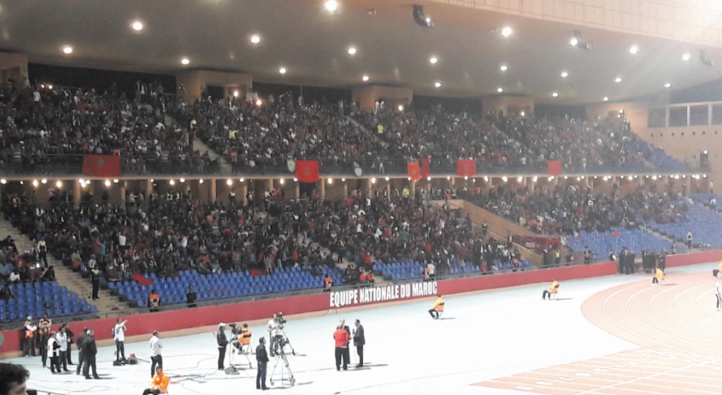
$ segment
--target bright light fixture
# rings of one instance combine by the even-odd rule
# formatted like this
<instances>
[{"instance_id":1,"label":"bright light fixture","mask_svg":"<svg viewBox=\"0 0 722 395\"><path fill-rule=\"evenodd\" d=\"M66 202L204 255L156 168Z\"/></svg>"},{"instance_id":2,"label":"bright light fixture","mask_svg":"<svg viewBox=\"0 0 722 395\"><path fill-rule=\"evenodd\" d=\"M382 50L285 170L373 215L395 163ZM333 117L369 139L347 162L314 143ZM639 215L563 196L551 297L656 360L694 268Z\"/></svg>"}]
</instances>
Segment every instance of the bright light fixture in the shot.
<instances>
[{"instance_id":1,"label":"bright light fixture","mask_svg":"<svg viewBox=\"0 0 722 395\"><path fill-rule=\"evenodd\" d=\"M227 179L226 183L228 186L232 185L233 181L231 179Z\"/></svg>"},{"instance_id":2,"label":"bright light fixture","mask_svg":"<svg viewBox=\"0 0 722 395\"><path fill-rule=\"evenodd\" d=\"M111 185L111 184L110 180L105 179L107 180L104 181L104 185L107 187L110 187Z\"/></svg>"},{"instance_id":3,"label":"bright light fixture","mask_svg":"<svg viewBox=\"0 0 722 395\"><path fill-rule=\"evenodd\" d=\"M603 101L607 102L609 99L606 95L603 99Z\"/></svg>"},{"instance_id":4,"label":"bright light fixture","mask_svg":"<svg viewBox=\"0 0 722 395\"><path fill-rule=\"evenodd\" d=\"M339 5L337 1L335 0L327 0L324 5L326 10L330 12L334 12L338 9Z\"/></svg>"},{"instance_id":5,"label":"bright light fixture","mask_svg":"<svg viewBox=\"0 0 722 395\"><path fill-rule=\"evenodd\" d=\"M664 86L665 88L669 88L671 87L671 83L667 82L669 83L665 83Z\"/></svg>"},{"instance_id":6,"label":"bright light fixture","mask_svg":"<svg viewBox=\"0 0 722 395\"><path fill-rule=\"evenodd\" d=\"M441 87L441 83L437 81L437 83L436 81L434 85L436 88L440 88Z\"/></svg>"},{"instance_id":7,"label":"bright light fixture","mask_svg":"<svg viewBox=\"0 0 722 395\"><path fill-rule=\"evenodd\" d=\"M691 57L691 54L687 52L682 55L682 60L685 61L689 61Z\"/></svg>"},{"instance_id":8,"label":"bright light fixture","mask_svg":"<svg viewBox=\"0 0 722 395\"><path fill-rule=\"evenodd\" d=\"M432 64L436 64L438 62L438 58L434 56L432 56L429 60L430 63Z\"/></svg>"},{"instance_id":9,"label":"bright light fixture","mask_svg":"<svg viewBox=\"0 0 722 395\"><path fill-rule=\"evenodd\" d=\"M404 106L403 105L399 105L398 107L398 111L402 111L404 110Z\"/></svg>"},{"instance_id":10,"label":"bright light fixture","mask_svg":"<svg viewBox=\"0 0 722 395\"><path fill-rule=\"evenodd\" d=\"M71 54L73 51L73 47L68 45L67 45L62 48L63 53L67 54Z\"/></svg>"},{"instance_id":11,"label":"bright light fixture","mask_svg":"<svg viewBox=\"0 0 722 395\"><path fill-rule=\"evenodd\" d=\"M369 76L367 75L363 75L362 77L362 81L366 82L369 81Z\"/></svg>"},{"instance_id":12,"label":"bright light fixture","mask_svg":"<svg viewBox=\"0 0 722 395\"><path fill-rule=\"evenodd\" d=\"M577 38L578 37L572 37L570 40L570 45L573 46L577 46L577 45L579 42Z\"/></svg>"},{"instance_id":13,"label":"bright light fixture","mask_svg":"<svg viewBox=\"0 0 722 395\"><path fill-rule=\"evenodd\" d=\"M500 70L503 72L508 70L508 69L507 65L503 64L500 66Z\"/></svg>"},{"instance_id":14,"label":"bright light fixture","mask_svg":"<svg viewBox=\"0 0 722 395\"><path fill-rule=\"evenodd\" d=\"M252 44L256 44L260 43L261 39L259 35L258 34L254 34L250 36L250 41Z\"/></svg>"},{"instance_id":15,"label":"bright light fixture","mask_svg":"<svg viewBox=\"0 0 722 395\"><path fill-rule=\"evenodd\" d=\"M233 97L237 98L239 96L239 92L238 90L234 90L233 93Z\"/></svg>"},{"instance_id":16,"label":"bright light fixture","mask_svg":"<svg viewBox=\"0 0 722 395\"><path fill-rule=\"evenodd\" d=\"M553 92L552 95L552 97L558 97L558 92Z\"/></svg>"},{"instance_id":17,"label":"bright light fixture","mask_svg":"<svg viewBox=\"0 0 722 395\"><path fill-rule=\"evenodd\" d=\"M257 106L261 106L263 103L264 102L260 99L257 99L255 103Z\"/></svg>"},{"instance_id":18,"label":"bright light fixture","mask_svg":"<svg viewBox=\"0 0 722 395\"><path fill-rule=\"evenodd\" d=\"M282 67L279 69L279 73L281 74L285 74L287 71L288 70L284 67Z\"/></svg>"},{"instance_id":19,"label":"bright light fixture","mask_svg":"<svg viewBox=\"0 0 722 395\"><path fill-rule=\"evenodd\" d=\"M135 20L137 21L132 22L131 26L133 30L138 31L139 31L143 30L144 26L144 24L140 21Z\"/></svg>"},{"instance_id":20,"label":"bright light fixture","mask_svg":"<svg viewBox=\"0 0 722 395\"><path fill-rule=\"evenodd\" d=\"M41 183L43 184L47 184L47 180L48 179L44 178L42 180L41 178Z\"/></svg>"},{"instance_id":21,"label":"bright light fixture","mask_svg":"<svg viewBox=\"0 0 722 395\"><path fill-rule=\"evenodd\" d=\"M356 48L352 46L353 47L349 47L347 51L349 55L353 55L352 56L356 54L357 53L357 49Z\"/></svg>"},{"instance_id":22,"label":"bright light fixture","mask_svg":"<svg viewBox=\"0 0 722 395\"><path fill-rule=\"evenodd\" d=\"M513 29L510 27L506 26L501 29L501 35L504 37L508 37L512 35L513 33Z\"/></svg>"},{"instance_id":23,"label":"bright light fixture","mask_svg":"<svg viewBox=\"0 0 722 395\"><path fill-rule=\"evenodd\" d=\"M569 75L567 71L562 71L561 74L560 74L562 78L565 78L569 76L567 75Z\"/></svg>"},{"instance_id":24,"label":"bright light fixture","mask_svg":"<svg viewBox=\"0 0 722 395\"><path fill-rule=\"evenodd\" d=\"M499 87L498 89L497 87L497 92L500 93L502 93L504 91L503 88Z\"/></svg>"},{"instance_id":25,"label":"bright light fixture","mask_svg":"<svg viewBox=\"0 0 722 395\"><path fill-rule=\"evenodd\" d=\"M6 184L7 182L7 180L5 179L0 179L0 184Z\"/></svg>"},{"instance_id":26,"label":"bright light fixture","mask_svg":"<svg viewBox=\"0 0 722 395\"><path fill-rule=\"evenodd\" d=\"M617 83L618 83L622 82L622 78L620 77L616 77L614 81Z\"/></svg>"},{"instance_id":27,"label":"bright light fixture","mask_svg":"<svg viewBox=\"0 0 722 395\"><path fill-rule=\"evenodd\" d=\"M637 45L632 45L629 50L630 53L634 55L638 53L639 49Z\"/></svg>"},{"instance_id":28,"label":"bright light fixture","mask_svg":"<svg viewBox=\"0 0 722 395\"><path fill-rule=\"evenodd\" d=\"M185 181L186 180L182 177L179 179L180 183L184 183Z\"/></svg>"},{"instance_id":29,"label":"bright light fixture","mask_svg":"<svg viewBox=\"0 0 722 395\"><path fill-rule=\"evenodd\" d=\"M183 57L185 58L182 58L180 62L184 65L188 65L190 62L188 58L187 57Z\"/></svg>"}]
</instances>

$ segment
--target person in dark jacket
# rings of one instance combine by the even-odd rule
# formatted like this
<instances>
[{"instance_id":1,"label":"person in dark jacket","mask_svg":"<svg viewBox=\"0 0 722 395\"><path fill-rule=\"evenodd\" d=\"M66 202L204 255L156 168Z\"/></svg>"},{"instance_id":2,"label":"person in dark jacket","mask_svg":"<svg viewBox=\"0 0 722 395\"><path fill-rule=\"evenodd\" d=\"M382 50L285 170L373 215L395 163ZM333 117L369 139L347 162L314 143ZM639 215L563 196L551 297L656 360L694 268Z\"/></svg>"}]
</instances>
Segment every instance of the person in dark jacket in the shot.
<instances>
[{"instance_id":1,"label":"person in dark jacket","mask_svg":"<svg viewBox=\"0 0 722 395\"><path fill-rule=\"evenodd\" d=\"M81 370L83 366L83 364L87 364L85 357L85 352L84 348L86 343L88 340L88 329L86 326L78 337L76 341L76 345L78 349L78 363L76 371L76 375L80 375Z\"/></svg>"},{"instance_id":2,"label":"person in dark jacket","mask_svg":"<svg viewBox=\"0 0 722 395\"><path fill-rule=\"evenodd\" d=\"M85 379L91 379L89 373L92 368L93 378L100 379L99 375L97 373L96 361L97 347L93 331L87 331L87 338L83 347L84 351L85 363L83 370Z\"/></svg>"},{"instance_id":3,"label":"person in dark jacket","mask_svg":"<svg viewBox=\"0 0 722 395\"><path fill-rule=\"evenodd\" d=\"M259 340L259 344L256 349L257 368L256 387L258 389L267 390L266 384L267 363L269 360L268 355L266 351L265 344L265 338L261 337Z\"/></svg>"},{"instance_id":4,"label":"person in dark jacket","mask_svg":"<svg viewBox=\"0 0 722 395\"><path fill-rule=\"evenodd\" d=\"M359 363L355 366L358 368L363 367L363 348L365 344L365 340L364 329L359 319L356 319L355 324L355 329L353 337L354 343L356 347L359 358Z\"/></svg>"},{"instance_id":5,"label":"person in dark jacket","mask_svg":"<svg viewBox=\"0 0 722 395\"><path fill-rule=\"evenodd\" d=\"M186 294L186 296L188 307L197 307L196 303L197 295L192 286L189 286L189 288Z\"/></svg>"},{"instance_id":6,"label":"person in dark jacket","mask_svg":"<svg viewBox=\"0 0 722 395\"><path fill-rule=\"evenodd\" d=\"M218 331L216 334L219 354L218 359L218 370L224 370L224 362L228 341L225 334L224 330L225 326L225 323L220 323Z\"/></svg>"}]
</instances>

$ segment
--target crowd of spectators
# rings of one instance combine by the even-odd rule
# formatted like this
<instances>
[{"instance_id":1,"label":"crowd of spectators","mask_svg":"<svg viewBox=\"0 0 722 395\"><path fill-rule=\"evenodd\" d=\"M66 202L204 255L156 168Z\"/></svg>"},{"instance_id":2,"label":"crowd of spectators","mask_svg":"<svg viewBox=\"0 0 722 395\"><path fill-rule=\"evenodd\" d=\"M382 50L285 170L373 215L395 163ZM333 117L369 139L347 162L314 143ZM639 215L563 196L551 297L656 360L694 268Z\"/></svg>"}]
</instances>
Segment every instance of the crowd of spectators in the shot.
<instances>
[{"instance_id":1,"label":"crowd of spectators","mask_svg":"<svg viewBox=\"0 0 722 395\"><path fill-rule=\"evenodd\" d=\"M173 99L149 88L154 93L145 95L142 88L135 97L129 98L113 89L101 93L89 90L36 86L21 89L8 82L0 87L0 163L7 172L78 173L84 154L121 154L123 172L127 174L178 173L218 173L221 164L209 154L193 151L193 140L198 137L229 162L234 172L265 174L286 172L288 160L317 159L325 171L353 173L357 167L368 173L404 172L407 161L428 159L434 171L454 172L457 159L475 159L480 172L544 170L547 160L560 160L567 171L638 171L646 169L679 170L686 166L637 138L623 118L594 122L571 119L535 119L531 117L506 118L498 115L476 116L469 113L451 113L438 106L428 111L379 109L373 112L353 111L353 117L345 117L342 107L307 104L287 93L259 103L244 100L207 98L188 104L179 98Z\"/></svg>"},{"instance_id":2,"label":"crowd of spectators","mask_svg":"<svg viewBox=\"0 0 722 395\"><path fill-rule=\"evenodd\" d=\"M422 262L435 262L441 273L447 272L454 262L473 261L479 266L499 260L506 262L518 261L520 253L509 246L485 239L483 233L474 230L469 216L447 206L436 207L424 199L411 199L406 189L376 190L368 194L354 188L346 199L335 201L312 198L287 199L282 190L265 191L263 200L243 200L228 202L201 202L182 192L144 197L144 192L131 192L137 199L127 199L124 207L111 204L105 199L97 199L88 192L76 206L68 193L58 192L61 196L54 198L47 209L37 205L31 195L6 194L3 198L3 212L16 228L34 240L46 240L50 253L69 264L100 270L108 281L131 279L135 273L174 277L179 270L194 269L201 273L218 273L227 271L252 270L260 274L272 272L282 267L298 266L317 275L324 273L324 267L348 261L364 272L372 272L375 263L411 259Z\"/></svg>"},{"instance_id":3,"label":"crowd of spectators","mask_svg":"<svg viewBox=\"0 0 722 395\"><path fill-rule=\"evenodd\" d=\"M491 114L486 117L503 133L528 148L528 157L524 162L543 169L548 160L561 160L564 170L574 172L639 171L655 169L661 171L673 171L686 170L687 166L665 154L663 150L654 147L640 140L632 131L629 123L623 117L600 120L594 122L570 118L547 118L537 119L530 117L507 118L495 114Z\"/></svg>"},{"instance_id":4,"label":"crowd of spectators","mask_svg":"<svg viewBox=\"0 0 722 395\"><path fill-rule=\"evenodd\" d=\"M123 172L127 174L202 172L218 171L218 164L192 149L192 136L187 129L165 125L165 102L159 99L139 101L126 98L124 94L109 92L99 93L87 90L39 86L18 89L13 84L8 83L0 86L0 165L5 172L55 174L80 174L84 154L121 155Z\"/></svg>"},{"instance_id":5,"label":"crowd of spectators","mask_svg":"<svg viewBox=\"0 0 722 395\"><path fill-rule=\"evenodd\" d=\"M342 170L351 173L357 167L373 168L378 165L377 158L384 148L374 136L348 119L337 109L316 104L304 105L289 94L283 94L276 99L271 98L261 105L248 101L203 99L190 105L182 103L175 107L173 115L181 123L187 125L193 133L230 162L234 173L240 172L261 174L271 171L282 172L287 171L287 160L306 159L319 160L325 171Z\"/></svg>"},{"instance_id":6,"label":"crowd of spectators","mask_svg":"<svg viewBox=\"0 0 722 395\"><path fill-rule=\"evenodd\" d=\"M552 235L571 235L583 232L607 232L616 227L637 228L646 226L652 221L659 223L686 222L685 213L689 207L679 193L670 190L660 193L654 188L647 189L640 187L633 193L622 196L615 184L609 193L593 194L590 188L576 185L560 185L553 188L539 187L532 193L525 188L516 189L505 187L494 188L485 193L478 191L462 191L462 197L535 232Z\"/></svg>"},{"instance_id":7,"label":"crowd of spectators","mask_svg":"<svg viewBox=\"0 0 722 395\"><path fill-rule=\"evenodd\" d=\"M478 170L496 172L524 168L528 163L529 149L517 141L502 134L489 120L466 113L452 113L444 111L440 106L430 111L405 111L381 110L373 112L359 112L355 118L378 136L385 146L381 156L391 165L404 170L406 161L428 159L433 170L455 172L457 159L476 159Z\"/></svg>"}]
</instances>

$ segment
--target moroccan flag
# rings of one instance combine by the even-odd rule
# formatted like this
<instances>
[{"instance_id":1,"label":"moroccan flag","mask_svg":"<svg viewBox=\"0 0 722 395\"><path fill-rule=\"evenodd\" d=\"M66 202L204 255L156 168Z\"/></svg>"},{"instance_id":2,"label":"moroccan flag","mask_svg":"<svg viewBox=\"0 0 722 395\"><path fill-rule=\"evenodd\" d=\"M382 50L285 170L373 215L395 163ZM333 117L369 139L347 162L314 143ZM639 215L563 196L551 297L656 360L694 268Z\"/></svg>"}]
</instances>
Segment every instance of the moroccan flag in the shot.
<instances>
[{"instance_id":1,"label":"moroccan flag","mask_svg":"<svg viewBox=\"0 0 722 395\"><path fill-rule=\"evenodd\" d=\"M421 177L425 178L429 177L431 173L429 159L421 159Z\"/></svg>"},{"instance_id":2,"label":"moroccan flag","mask_svg":"<svg viewBox=\"0 0 722 395\"><path fill-rule=\"evenodd\" d=\"M82 172L86 175L100 177L118 177L121 175L120 166L120 156L116 155L84 155L83 160L83 167Z\"/></svg>"},{"instance_id":3,"label":"moroccan flag","mask_svg":"<svg viewBox=\"0 0 722 395\"><path fill-rule=\"evenodd\" d=\"M415 162L411 162L407 163L408 174L411 179L414 180L419 180L421 177L421 173L419 163L418 161L413 161Z\"/></svg>"},{"instance_id":4,"label":"moroccan flag","mask_svg":"<svg viewBox=\"0 0 722 395\"><path fill-rule=\"evenodd\" d=\"M133 278L141 285L152 285L154 282L151 280L143 276L139 273L133 273Z\"/></svg>"},{"instance_id":5,"label":"moroccan flag","mask_svg":"<svg viewBox=\"0 0 722 395\"><path fill-rule=\"evenodd\" d=\"M319 168L318 161L314 160L297 160L296 163L296 167L295 174L297 179L301 182L310 183L316 183L319 179Z\"/></svg>"},{"instance_id":6,"label":"moroccan flag","mask_svg":"<svg viewBox=\"0 0 722 395\"><path fill-rule=\"evenodd\" d=\"M548 161L547 164L548 174L552 176L558 176L562 174L562 165L561 161L557 160L553 161Z\"/></svg>"},{"instance_id":7,"label":"moroccan flag","mask_svg":"<svg viewBox=\"0 0 722 395\"><path fill-rule=\"evenodd\" d=\"M470 159L466 160L461 160L457 160L457 175L462 176L472 176L476 175L476 162Z\"/></svg>"}]
</instances>

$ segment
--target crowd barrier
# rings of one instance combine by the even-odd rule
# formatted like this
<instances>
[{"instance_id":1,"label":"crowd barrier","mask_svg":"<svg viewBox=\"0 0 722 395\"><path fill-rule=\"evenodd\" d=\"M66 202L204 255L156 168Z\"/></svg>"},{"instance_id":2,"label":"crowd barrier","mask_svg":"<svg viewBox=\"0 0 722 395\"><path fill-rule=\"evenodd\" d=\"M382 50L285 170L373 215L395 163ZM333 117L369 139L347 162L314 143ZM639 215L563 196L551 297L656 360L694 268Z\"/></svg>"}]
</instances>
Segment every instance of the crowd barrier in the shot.
<instances>
[{"instance_id":1,"label":"crowd barrier","mask_svg":"<svg viewBox=\"0 0 722 395\"><path fill-rule=\"evenodd\" d=\"M327 293L318 293L257 301L138 314L125 317L132 326L132 335L151 334L155 329L161 332L212 325L216 325L221 322L241 322L268 318L275 312L282 312L286 315L326 311L345 307L370 305L394 301L432 297L438 293L447 295L530 284L551 282L555 278L561 281L610 275L617 273L617 264L613 262L561 267L521 272L471 277L428 282L413 282L366 288L345 289ZM111 338L111 329L115 324L117 318L107 318L73 322L68 325L75 334L79 334L84 326L95 331L96 340L103 340ZM667 257L667 267L688 265L722 260L722 249ZM16 329L0 331L0 355L18 351L22 340L22 330Z\"/></svg>"}]
</instances>

